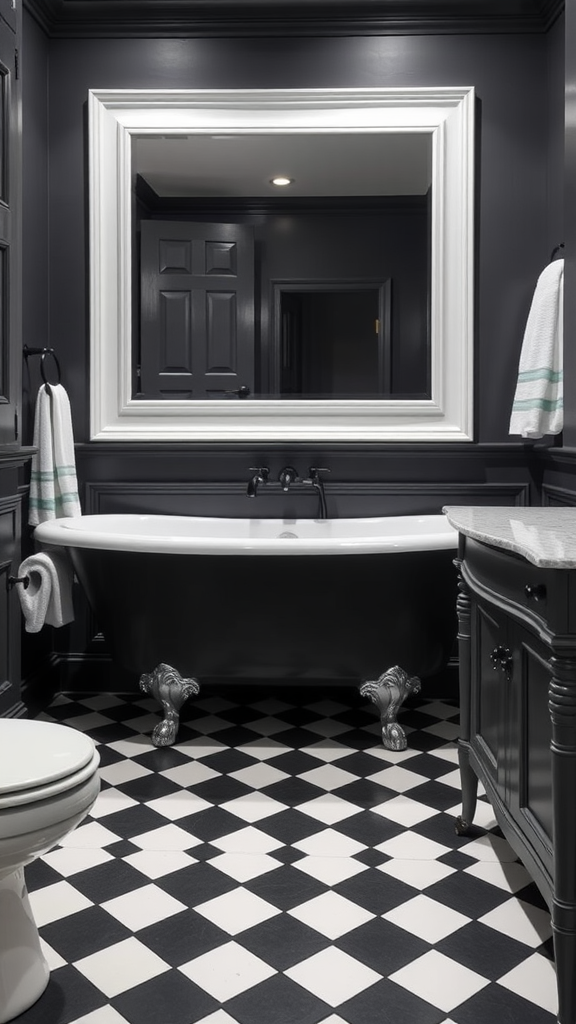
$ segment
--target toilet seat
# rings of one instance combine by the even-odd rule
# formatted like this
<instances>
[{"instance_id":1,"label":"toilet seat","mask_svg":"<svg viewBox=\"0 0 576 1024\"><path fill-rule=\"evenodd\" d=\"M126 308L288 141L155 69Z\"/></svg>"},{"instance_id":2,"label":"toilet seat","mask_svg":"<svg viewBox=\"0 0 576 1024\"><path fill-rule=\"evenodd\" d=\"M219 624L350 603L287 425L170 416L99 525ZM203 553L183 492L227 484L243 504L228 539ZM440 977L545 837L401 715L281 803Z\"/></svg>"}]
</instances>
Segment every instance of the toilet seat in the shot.
<instances>
[{"instance_id":1,"label":"toilet seat","mask_svg":"<svg viewBox=\"0 0 576 1024\"><path fill-rule=\"evenodd\" d=\"M19 719L0 719L0 810L16 807L62 794L85 781L96 771L100 758L92 740L84 734L72 728L53 723Z\"/></svg>"}]
</instances>

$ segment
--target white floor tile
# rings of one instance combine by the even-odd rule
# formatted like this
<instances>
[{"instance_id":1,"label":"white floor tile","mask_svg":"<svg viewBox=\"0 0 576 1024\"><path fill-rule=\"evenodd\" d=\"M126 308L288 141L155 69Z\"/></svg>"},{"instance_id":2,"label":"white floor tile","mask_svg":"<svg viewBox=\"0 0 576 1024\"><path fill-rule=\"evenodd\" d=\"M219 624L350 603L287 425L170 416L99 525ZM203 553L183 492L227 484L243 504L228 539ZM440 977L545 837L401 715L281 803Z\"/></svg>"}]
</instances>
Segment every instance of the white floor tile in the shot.
<instances>
[{"instance_id":1,"label":"white floor tile","mask_svg":"<svg viewBox=\"0 0 576 1024\"><path fill-rule=\"evenodd\" d=\"M497 981L499 984L534 1003L555 1016L558 1010L556 974L553 962L540 954L535 953Z\"/></svg>"},{"instance_id":2,"label":"white floor tile","mask_svg":"<svg viewBox=\"0 0 576 1024\"><path fill-rule=\"evenodd\" d=\"M372 811L398 823L406 827L410 827L421 822L438 813L436 809L427 806L404 795L399 795L379 805L373 807Z\"/></svg>"},{"instance_id":3,"label":"white floor tile","mask_svg":"<svg viewBox=\"0 0 576 1024\"><path fill-rule=\"evenodd\" d=\"M212 840L212 845L228 853L263 854L269 853L285 844L252 826L248 826L232 833Z\"/></svg>"},{"instance_id":4,"label":"white floor tile","mask_svg":"<svg viewBox=\"0 0 576 1024\"><path fill-rule=\"evenodd\" d=\"M90 812L91 817L97 819L116 812L125 810L129 808L137 805L137 801L131 798L114 787L110 787L101 791L94 804Z\"/></svg>"},{"instance_id":5,"label":"white floor tile","mask_svg":"<svg viewBox=\"0 0 576 1024\"><path fill-rule=\"evenodd\" d=\"M163 960L141 943L135 937L131 937L77 961L73 965L78 970L104 993L108 998L112 998L136 986L169 970L169 966Z\"/></svg>"},{"instance_id":6,"label":"white floor tile","mask_svg":"<svg viewBox=\"0 0 576 1024\"><path fill-rule=\"evenodd\" d=\"M495 862L512 862L517 860L516 855L505 839L493 834L488 834L479 837L464 845L460 848L460 852L474 858L479 861Z\"/></svg>"},{"instance_id":7,"label":"white floor tile","mask_svg":"<svg viewBox=\"0 0 576 1024\"><path fill-rule=\"evenodd\" d=\"M84 732L94 729L115 724L113 720L96 711L88 714L76 716L68 723L76 730Z\"/></svg>"},{"instance_id":8,"label":"white floor tile","mask_svg":"<svg viewBox=\"0 0 576 1024\"><path fill-rule=\"evenodd\" d=\"M150 737L143 733L136 733L127 739L112 742L106 745L111 749L115 751L123 757L134 758L153 751L156 749Z\"/></svg>"},{"instance_id":9,"label":"white floor tile","mask_svg":"<svg viewBox=\"0 0 576 1024\"><path fill-rule=\"evenodd\" d=\"M202 738L194 737L194 739L174 744L171 749L175 750L180 753L192 759L200 759L220 752L229 749L226 744L222 743L213 737L204 737Z\"/></svg>"},{"instance_id":10,"label":"white floor tile","mask_svg":"<svg viewBox=\"0 0 576 1024\"><path fill-rule=\"evenodd\" d=\"M430 943L436 943L470 922L470 918L437 902L423 894L421 894L382 915L385 919Z\"/></svg>"},{"instance_id":11,"label":"white floor tile","mask_svg":"<svg viewBox=\"0 0 576 1024\"><path fill-rule=\"evenodd\" d=\"M513 897L478 919L480 923L484 924L529 946L535 948L550 938L552 932L549 913L517 898Z\"/></svg>"},{"instance_id":12,"label":"white floor tile","mask_svg":"<svg viewBox=\"0 0 576 1024\"><path fill-rule=\"evenodd\" d=\"M514 893L528 885L531 881L530 876L524 867L520 862L496 863L483 861L479 861L464 869L466 874L470 874L490 884L509 892Z\"/></svg>"},{"instance_id":13,"label":"white floor tile","mask_svg":"<svg viewBox=\"0 0 576 1024\"><path fill-rule=\"evenodd\" d=\"M272 716L266 717L259 717L245 723L246 727L263 736L272 736L287 729L287 724L279 719Z\"/></svg>"},{"instance_id":14,"label":"white floor tile","mask_svg":"<svg viewBox=\"0 0 576 1024\"><path fill-rule=\"evenodd\" d=\"M379 870L421 891L453 873L455 869L447 865L434 860L429 861L423 860L403 860L393 859L379 866Z\"/></svg>"},{"instance_id":15,"label":"white floor tile","mask_svg":"<svg viewBox=\"0 0 576 1024\"><path fill-rule=\"evenodd\" d=\"M29 897L35 921L39 928L45 925L81 911L92 906L92 902L66 881L60 881L29 893Z\"/></svg>"},{"instance_id":16,"label":"white floor tile","mask_svg":"<svg viewBox=\"0 0 576 1024\"><path fill-rule=\"evenodd\" d=\"M306 727L308 731L321 735L327 738L335 737L345 732L349 731L349 725L327 718L307 723Z\"/></svg>"},{"instance_id":17,"label":"white floor tile","mask_svg":"<svg viewBox=\"0 0 576 1024\"><path fill-rule=\"evenodd\" d=\"M327 791L331 791L340 787L357 781L357 776L340 768L332 764L326 764L321 767L313 769L300 775L299 778L316 786Z\"/></svg>"},{"instance_id":18,"label":"white floor tile","mask_svg":"<svg viewBox=\"0 0 576 1024\"><path fill-rule=\"evenodd\" d=\"M280 862L265 854L250 854L224 853L210 859L210 865L241 883L253 879L280 867Z\"/></svg>"},{"instance_id":19,"label":"white floor tile","mask_svg":"<svg viewBox=\"0 0 576 1024\"><path fill-rule=\"evenodd\" d=\"M195 911L229 934L235 935L262 922L278 915L280 911L264 900L240 886L229 892L208 901L195 907Z\"/></svg>"},{"instance_id":20,"label":"white floor tile","mask_svg":"<svg viewBox=\"0 0 576 1024\"><path fill-rule=\"evenodd\" d=\"M428 702L424 701L420 704L418 709L421 713L426 714L439 719L453 718L458 712L458 706L454 704L449 704L440 700L435 700Z\"/></svg>"},{"instance_id":21,"label":"white floor tile","mask_svg":"<svg viewBox=\"0 0 576 1024\"><path fill-rule=\"evenodd\" d=\"M369 781L377 783L398 793L403 793L411 789L428 781L425 777L399 765L395 765L384 768L369 777Z\"/></svg>"},{"instance_id":22,"label":"white floor tile","mask_svg":"<svg viewBox=\"0 0 576 1024\"><path fill-rule=\"evenodd\" d=\"M391 975L390 979L444 1012L449 1012L462 1003L469 999L488 984L488 980L435 950L431 950L421 957Z\"/></svg>"},{"instance_id":23,"label":"white floor tile","mask_svg":"<svg viewBox=\"0 0 576 1024\"><path fill-rule=\"evenodd\" d=\"M147 807L162 816L172 821L200 812L212 806L208 801L187 790L182 790L148 801Z\"/></svg>"},{"instance_id":24,"label":"white floor tile","mask_svg":"<svg viewBox=\"0 0 576 1024\"><path fill-rule=\"evenodd\" d=\"M430 726L425 727L422 731L443 738L449 741L454 741L459 737L461 730L459 724L453 722L443 721Z\"/></svg>"},{"instance_id":25,"label":"white floor tile","mask_svg":"<svg viewBox=\"0 0 576 1024\"><path fill-rule=\"evenodd\" d=\"M102 908L132 931L136 931L174 915L186 909L186 905L176 899L153 884L150 884L102 903Z\"/></svg>"},{"instance_id":26,"label":"white floor tile","mask_svg":"<svg viewBox=\"0 0 576 1024\"><path fill-rule=\"evenodd\" d=\"M345 756L349 755L350 751L349 747L339 743L335 740L327 738L319 742L302 748L302 752L310 755L328 763L334 762Z\"/></svg>"},{"instance_id":27,"label":"white floor tile","mask_svg":"<svg viewBox=\"0 0 576 1024\"><path fill-rule=\"evenodd\" d=\"M188 867L197 862L195 858L186 853L178 851L153 851L142 850L126 856L122 859L147 877L152 879L161 878L173 872Z\"/></svg>"},{"instance_id":28,"label":"white floor tile","mask_svg":"<svg viewBox=\"0 0 576 1024\"><path fill-rule=\"evenodd\" d=\"M243 795L220 805L222 809L248 822L254 822L264 819L287 809L286 805L260 792Z\"/></svg>"},{"instance_id":29,"label":"white floor tile","mask_svg":"<svg viewBox=\"0 0 576 1024\"><path fill-rule=\"evenodd\" d=\"M342 821L351 816L359 813L360 807L333 794L327 794L299 805L299 811L308 815L316 820L324 822L326 824L332 824Z\"/></svg>"},{"instance_id":30,"label":"white floor tile","mask_svg":"<svg viewBox=\"0 0 576 1024\"><path fill-rule=\"evenodd\" d=\"M333 886L366 870L367 866L349 857L319 857L307 856L297 861L292 865L297 869L329 886Z\"/></svg>"},{"instance_id":31,"label":"white floor tile","mask_svg":"<svg viewBox=\"0 0 576 1024\"><path fill-rule=\"evenodd\" d=\"M190 761L189 763L178 765L172 768L159 772L160 775L177 785L185 787L190 787L218 776L219 773L198 761Z\"/></svg>"},{"instance_id":32,"label":"white floor tile","mask_svg":"<svg viewBox=\"0 0 576 1024\"><path fill-rule=\"evenodd\" d=\"M265 762L258 763L239 770L230 774L230 777L235 779L257 790L264 788L289 777L287 773L269 765Z\"/></svg>"},{"instance_id":33,"label":"white floor tile","mask_svg":"<svg viewBox=\"0 0 576 1024\"><path fill-rule=\"evenodd\" d=\"M288 911L290 915L303 922L331 940L335 939L360 926L376 916L358 905L331 891L322 894Z\"/></svg>"},{"instance_id":34,"label":"white floor tile","mask_svg":"<svg viewBox=\"0 0 576 1024\"><path fill-rule=\"evenodd\" d=\"M197 1024L238 1024L237 1020L235 1020L228 1014L224 1010L220 1009L206 1017L194 1023Z\"/></svg>"},{"instance_id":35,"label":"white floor tile","mask_svg":"<svg viewBox=\"0 0 576 1024\"><path fill-rule=\"evenodd\" d=\"M125 1017L121 1016L112 1006L108 1005L74 1020L69 1024L128 1024Z\"/></svg>"},{"instance_id":36,"label":"white floor tile","mask_svg":"<svg viewBox=\"0 0 576 1024\"><path fill-rule=\"evenodd\" d=\"M193 727L196 732L207 736L218 731L229 727L229 721L215 715L207 715L203 717L199 716L194 718L193 723Z\"/></svg>"},{"instance_id":37,"label":"white floor tile","mask_svg":"<svg viewBox=\"0 0 576 1024\"><path fill-rule=\"evenodd\" d=\"M277 973L274 969L235 942L229 942L179 967L181 972L214 998L222 1002L229 1000ZM217 1024L225 1024L226 1017L221 1023L216 1016Z\"/></svg>"},{"instance_id":38,"label":"white floor tile","mask_svg":"<svg viewBox=\"0 0 576 1024\"><path fill-rule=\"evenodd\" d=\"M314 834L292 844L297 849L310 856L325 857L351 857L365 849L365 845L331 828L322 829Z\"/></svg>"},{"instance_id":39,"label":"white floor tile","mask_svg":"<svg viewBox=\"0 0 576 1024\"><path fill-rule=\"evenodd\" d=\"M68 878L81 871L87 870L113 859L111 854L101 848L92 849L88 848L57 848L44 856L44 861L61 875Z\"/></svg>"},{"instance_id":40,"label":"white floor tile","mask_svg":"<svg viewBox=\"0 0 576 1024\"><path fill-rule=\"evenodd\" d=\"M66 965L67 961L40 936L40 946L47 963L50 971L54 971L61 967Z\"/></svg>"},{"instance_id":41,"label":"white floor tile","mask_svg":"<svg viewBox=\"0 0 576 1024\"><path fill-rule=\"evenodd\" d=\"M294 981L331 1006L335 1006L352 998L380 980L380 976L370 968L333 946L288 969L284 973Z\"/></svg>"},{"instance_id":42,"label":"white floor tile","mask_svg":"<svg viewBox=\"0 0 576 1024\"><path fill-rule=\"evenodd\" d=\"M117 843L120 837L108 829L96 822L89 822L78 827L61 840L60 846L64 848L77 849L83 848L88 849L101 849L113 843Z\"/></svg>"},{"instance_id":43,"label":"white floor tile","mask_svg":"<svg viewBox=\"0 0 576 1024\"><path fill-rule=\"evenodd\" d=\"M450 848L411 831L407 830L392 838L377 845L375 849L391 857L402 860L425 861L435 860L449 852Z\"/></svg>"},{"instance_id":44,"label":"white floor tile","mask_svg":"<svg viewBox=\"0 0 576 1024\"><path fill-rule=\"evenodd\" d=\"M269 737L263 737L245 744L240 745L237 749L259 760L266 760L278 756L283 753L287 753L291 748Z\"/></svg>"},{"instance_id":45,"label":"white floor tile","mask_svg":"<svg viewBox=\"0 0 576 1024\"><path fill-rule=\"evenodd\" d=\"M113 786L125 783L152 774L151 770L136 762L128 759L124 759L118 762L100 767L99 772L101 779Z\"/></svg>"},{"instance_id":46,"label":"white floor tile","mask_svg":"<svg viewBox=\"0 0 576 1024\"><path fill-rule=\"evenodd\" d=\"M132 843L144 850L153 851L184 851L198 845L201 841L188 832L174 824L170 824L130 838Z\"/></svg>"}]
</instances>

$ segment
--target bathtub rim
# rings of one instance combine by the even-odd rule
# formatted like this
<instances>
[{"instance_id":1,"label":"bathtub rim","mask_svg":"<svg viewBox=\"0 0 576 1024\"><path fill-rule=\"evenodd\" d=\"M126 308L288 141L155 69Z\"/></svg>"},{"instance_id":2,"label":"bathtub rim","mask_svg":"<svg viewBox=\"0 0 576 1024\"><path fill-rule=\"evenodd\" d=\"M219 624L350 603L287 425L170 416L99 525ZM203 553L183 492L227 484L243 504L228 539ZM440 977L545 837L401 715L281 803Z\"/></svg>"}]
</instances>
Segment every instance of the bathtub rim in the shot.
<instances>
[{"instance_id":1,"label":"bathtub rim","mask_svg":"<svg viewBox=\"0 0 576 1024\"><path fill-rule=\"evenodd\" d=\"M394 553L445 550L457 550L458 534L443 514L430 514L402 516L385 516L327 520L270 518L257 520L226 517L194 516L174 516L163 514L111 513L52 520L41 524L34 530L34 539L40 545L101 550L183 555L208 555L212 556L243 555L250 557L272 555L289 556ZM247 523L266 524L267 529L279 530L274 536L243 536L232 533L175 536L170 534L136 533L133 528L136 523L151 523L171 521L212 524L220 530ZM294 536L295 531L304 527L307 532L312 527L317 536ZM351 523L358 531L353 535L342 535ZM125 532L102 530L119 523ZM391 523L396 525L398 532L390 532ZM334 530L334 524L338 524L340 532Z\"/></svg>"}]
</instances>

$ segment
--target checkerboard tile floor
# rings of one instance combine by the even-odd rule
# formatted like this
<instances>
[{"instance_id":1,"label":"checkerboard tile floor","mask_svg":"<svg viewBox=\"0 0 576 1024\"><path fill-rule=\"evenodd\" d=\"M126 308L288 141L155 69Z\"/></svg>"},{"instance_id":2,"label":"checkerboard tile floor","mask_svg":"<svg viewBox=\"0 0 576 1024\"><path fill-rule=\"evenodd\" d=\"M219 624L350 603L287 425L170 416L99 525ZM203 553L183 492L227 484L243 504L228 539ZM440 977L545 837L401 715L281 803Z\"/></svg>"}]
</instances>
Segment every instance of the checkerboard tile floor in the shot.
<instances>
[{"instance_id":1,"label":"checkerboard tile floor","mask_svg":"<svg viewBox=\"0 0 576 1024\"><path fill-rule=\"evenodd\" d=\"M60 846L26 869L30 898L52 974L43 998L17 1020L21 1024L466 1024L506 1021L554 1024L556 1001L550 919L540 894L498 830L489 804L482 799L472 834L459 838L452 824L460 808L456 751L457 708L441 701L414 700L401 712L409 749L396 754L382 749L377 713L353 689L241 689L205 691L185 707L176 746L154 749L148 734L160 715L154 701L141 696L87 695L80 699L60 696L39 716L91 734L100 749L102 790L90 816Z\"/></svg>"}]
</instances>

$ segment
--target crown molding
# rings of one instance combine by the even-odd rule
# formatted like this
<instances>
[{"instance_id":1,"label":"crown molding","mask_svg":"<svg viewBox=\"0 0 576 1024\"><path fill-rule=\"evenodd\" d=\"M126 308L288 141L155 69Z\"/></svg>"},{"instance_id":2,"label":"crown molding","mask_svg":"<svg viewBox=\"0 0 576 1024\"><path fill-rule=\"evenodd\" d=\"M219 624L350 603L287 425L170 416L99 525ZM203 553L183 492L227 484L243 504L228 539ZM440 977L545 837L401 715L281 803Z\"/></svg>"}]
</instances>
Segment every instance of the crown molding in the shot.
<instances>
[{"instance_id":1,"label":"crown molding","mask_svg":"<svg viewBox=\"0 0 576 1024\"><path fill-rule=\"evenodd\" d=\"M56 38L116 37L225 36L244 37L262 35L285 36L312 35L386 35L393 34L546 32L564 9L564 0L24 0L24 6L48 36Z\"/></svg>"}]
</instances>

